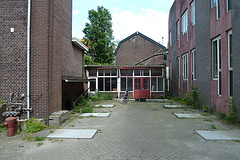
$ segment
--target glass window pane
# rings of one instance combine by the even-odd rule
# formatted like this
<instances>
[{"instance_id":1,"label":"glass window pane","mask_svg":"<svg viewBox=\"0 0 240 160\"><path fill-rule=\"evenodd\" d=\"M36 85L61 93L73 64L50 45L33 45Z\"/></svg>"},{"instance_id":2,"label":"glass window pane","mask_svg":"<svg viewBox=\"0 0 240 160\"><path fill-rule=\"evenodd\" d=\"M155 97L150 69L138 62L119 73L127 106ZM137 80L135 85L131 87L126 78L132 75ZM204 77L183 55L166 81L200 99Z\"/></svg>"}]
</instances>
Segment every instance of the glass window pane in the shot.
<instances>
[{"instance_id":1,"label":"glass window pane","mask_svg":"<svg viewBox=\"0 0 240 160\"><path fill-rule=\"evenodd\" d=\"M196 58L196 52L194 50L194 79L196 79L196 74L197 76L196 71L196 61L197 63Z\"/></svg>"},{"instance_id":2,"label":"glass window pane","mask_svg":"<svg viewBox=\"0 0 240 160\"><path fill-rule=\"evenodd\" d=\"M127 76L126 72L128 72L124 69L122 69L121 71L120 69L121 76Z\"/></svg>"},{"instance_id":3,"label":"glass window pane","mask_svg":"<svg viewBox=\"0 0 240 160\"><path fill-rule=\"evenodd\" d=\"M222 89L221 84L222 80L221 82L221 72L219 72L219 76L218 85L219 91L218 95L222 95L221 92L222 94Z\"/></svg>"},{"instance_id":4,"label":"glass window pane","mask_svg":"<svg viewBox=\"0 0 240 160\"><path fill-rule=\"evenodd\" d=\"M148 69L144 69L143 72L144 77L145 76L149 76L149 70Z\"/></svg>"},{"instance_id":5,"label":"glass window pane","mask_svg":"<svg viewBox=\"0 0 240 160\"><path fill-rule=\"evenodd\" d=\"M140 70L138 69L136 70L134 70L134 75L136 76L140 76Z\"/></svg>"},{"instance_id":6,"label":"glass window pane","mask_svg":"<svg viewBox=\"0 0 240 160\"><path fill-rule=\"evenodd\" d=\"M94 79L95 80L90 80L90 91L95 91L96 89L96 80Z\"/></svg>"},{"instance_id":7,"label":"glass window pane","mask_svg":"<svg viewBox=\"0 0 240 160\"><path fill-rule=\"evenodd\" d=\"M117 76L117 69L112 69L111 72L111 76Z\"/></svg>"},{"instance_id":8,"label":"glass window pane","mask_svg":"<svg viewBox=\"0 0 240 160\"><path fill-rule=\"evenodd\" d=\"M110 70L105 70L105 76L110 76Z\"/></svg>"},{"instance_id":9,"label":"glass window pane","mask_svg":"<svg viewBox=\"0 0 240 160\"><path fill-rule=\"evenodd\" d=\"M127 90L129 91L133 91L133 78L127 78Z\"/></svg>"},{"instance_id":10,"label":"glass window pane","mask_svg":"<svg viewBox=\"0 0 240 160\"><path fill-rule=\"evenodd\" d=\"M217 78L218 76L218 72L217 74L218 69L217 54L217 41L214 41L213 44L213 78Z\"/></svg>"},{"instance_id":11,"label":"glass window pane","mask_svg":"<svg viewBox=\"0 0 240 160\"><path fill-rule=\"evenodd\" d=\"M141 80L142 79L139 78L135 79L135 90L141 90Z\"/></svg>"},{"instance_id":12,"label":"glass window pane","mask_svg":"<svg viewBox=\"0 0 240 160\"><path fill-rule=\"evenodd\" d=\"M158 79L158 91L163 91L163 87L164 83L163 84L163 79L164 78L160 77Z\"/></svg>"},{"instance_id":13,"label":"glass window pane","mask_svg":"<svg viewBox=\"0 0 240 160\"><path fill-rule=\"evenodd\" d=\"M104 76L104 73L103 75L104 71L105 70L98 70L98 75L100 76Z\"/></svg>"},{"instance_id":14,"label":"glass window pane","mask_svg":"<svg viewBox=\"0 0 240 160\"><path fill-rule=\"evenodd\" d=\"M143 79L143 89L145 90L149 90L149 79Z\"/></svg>"},{"instance_id":15,"label":"glass window pane","mask_svg":"<svg viewBox=\"0 0 240 160\"><path fill-rule=\"evenodd\" d=\"M228 0L228 11L232 10L231 9L231 0Z\"/></svg>"},{"instance_id":16,"label":"glass window pane","mask_svg":"<svg viewBox=\"0 0 240 160\"><path fill-rule=\"evenodd\" d=\"M95 69L90 69L89 72L89 76L97 76L97 70Z\"/></svg>"},{"instance_id":17,"label":"glass window pane","mask_svg":"<svg viewBox=\"0 0 240 160\"><path fill-rule=\"evenodd\" d=\"M121 78L121 91L126 91L126 78Z\"/></svg>"},{"instance_id":18,"label":"glass window pane","mask_svg":"<svg viewBox=\"0 0 240 160\"><path fill-rule=\"evenodd\" d=\"M112 82L111 80L112 86L111 91L117 91L117 78L112 78Z\"/></svg>"},{"instance_id":19,"label":"glass window pane","mask_svg":"<svg viewBox=\"0 0 240 160\"><path fill-rule=\"evenodd\" d=\"M105 78L105 91L110 91L110 78Z\"/></svg>"},{"instance_id":20,"label":"glass window pane","mask_svg":"<svg viewBox=\"0 0 240 160\"><path fill-rule=\"evenodd\" d=\"M230 70L230 74L229 72L230 76L229 80L230 82L230 87L229 85L230 89L230 96L233 96L233 70Z\"/></svg>"},{"instance_id":21,"label":"glass window pane","mask_svg":"<svg viewBox=\"0 0 240 160\"><path fill-rule=\"evenodd\" d=\"M219 49L219 69L221 69L221 38L219 41L219 47L218 45Z\"/></svg>"},{"instance_id":22,"label":"glass window pane","mask_svg":"<svg viewBox=\"0 0 240 160\"><path fill-rule=\"evenodd\" d=\"M132 74L133 70L127 70L127 76L132 76Z\"/></svg>"},{"instance_id":23,"label":"glass window pane","mask_svg":"<svg viewBox=\"0 0 240 160\"><path fill-rule=\"evenodd\" d=\"M229 37L229 45L230 59L230 67L233 67L232 60L233 60L232 53L232 34L230 34Z\"/></svg>"},{"instance_id":24,"label":"glass window pane","mask_svg":"<svg viewBox=\"0 0 240 160\"><path fill-rule=\"evenodd\" d=\"M103 91L103 78L98 78L98 89L99 91Z\"/></svg>"},{"instance_id":25,"label":"glass window pane","mask_svg":"<svg viewBox=\"0 0 240 160\"><path fill-rule=\"evenodd\" d=\"M154 77L152 78L151 79L151 91L157 91L157 86L156 79L158 79Z\"/></svg>"}]
</instances>

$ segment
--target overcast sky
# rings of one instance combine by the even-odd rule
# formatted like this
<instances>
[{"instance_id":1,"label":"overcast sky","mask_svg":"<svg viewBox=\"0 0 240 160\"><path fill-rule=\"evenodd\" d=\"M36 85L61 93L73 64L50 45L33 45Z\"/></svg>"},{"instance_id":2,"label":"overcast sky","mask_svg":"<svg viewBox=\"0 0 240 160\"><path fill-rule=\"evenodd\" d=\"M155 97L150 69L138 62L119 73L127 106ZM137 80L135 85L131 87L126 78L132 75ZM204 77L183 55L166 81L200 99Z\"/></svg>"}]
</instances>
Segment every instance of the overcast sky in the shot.
<instances>
[{"instance_id":1,"label":"overcast sky","mask_svg":"<svg viewBox=\"0 0 240 160\"><path fill-rule=\"evenodd\" d=\"M145 35L162 44L162 37L164 37L164 45L166 46L168 39L167 35L168 33L168 16L170 8L174 0L73 0L73 37L82 38L84 37L84 33L81 31L85 28L85 24L89 22L88 19L88 11L92 9L96 10L98 6L102 6L108 9L112 15L113 31L114 31L113 36L115 37L115 41L117 40L121 40L138 31Z\"/></svg>"}]
</instances>

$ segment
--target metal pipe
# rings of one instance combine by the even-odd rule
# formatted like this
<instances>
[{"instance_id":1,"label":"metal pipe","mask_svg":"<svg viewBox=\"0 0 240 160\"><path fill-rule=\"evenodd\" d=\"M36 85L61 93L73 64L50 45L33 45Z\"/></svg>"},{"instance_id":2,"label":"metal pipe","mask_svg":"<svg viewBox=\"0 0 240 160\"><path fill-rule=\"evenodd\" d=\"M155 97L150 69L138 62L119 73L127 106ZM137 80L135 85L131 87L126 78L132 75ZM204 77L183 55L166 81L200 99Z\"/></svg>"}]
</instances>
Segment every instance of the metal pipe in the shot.
<instances>
[{"instance_id":1,"label":"metal pipe","mask_svg":"<svg viewBox=\"0 0 240 160\"><path fill-rule=\"evenodd\" d=\"M31 16L31 0L28 0L28 13L27 28L27 107L29 110L30 106L30 28L31 18L30 20ZM31 118L30 117L30 113L31 112L27 111L27 119Z\"/></svg>"}]
</instances>

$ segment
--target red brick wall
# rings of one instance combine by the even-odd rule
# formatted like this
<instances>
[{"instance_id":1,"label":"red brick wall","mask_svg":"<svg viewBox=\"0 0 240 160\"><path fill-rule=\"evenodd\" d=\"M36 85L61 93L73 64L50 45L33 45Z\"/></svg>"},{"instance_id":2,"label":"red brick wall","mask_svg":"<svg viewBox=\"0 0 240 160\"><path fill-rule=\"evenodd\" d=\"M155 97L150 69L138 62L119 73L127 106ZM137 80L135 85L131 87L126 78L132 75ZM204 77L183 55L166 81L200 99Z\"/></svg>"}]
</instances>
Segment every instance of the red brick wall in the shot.
<instances>
[{"instance_id":1,"label":"red brick wall","mask_svg":"<svg viewBox=\"0 0 240 160\"><path fill-rule=\"evenodd\" d=\"M137 62L141 61L141 60L146 58L149 56L150 56L159 51L163 51L163 49L155 44L144 38L142 36L136 35L135 38L135 42L133 42L132 38L122 43L116 55L116 64L119 65L133 65ZM157 62L155 63L157 64L161 64L161 61Z\"/></svg>"}]
</instances>

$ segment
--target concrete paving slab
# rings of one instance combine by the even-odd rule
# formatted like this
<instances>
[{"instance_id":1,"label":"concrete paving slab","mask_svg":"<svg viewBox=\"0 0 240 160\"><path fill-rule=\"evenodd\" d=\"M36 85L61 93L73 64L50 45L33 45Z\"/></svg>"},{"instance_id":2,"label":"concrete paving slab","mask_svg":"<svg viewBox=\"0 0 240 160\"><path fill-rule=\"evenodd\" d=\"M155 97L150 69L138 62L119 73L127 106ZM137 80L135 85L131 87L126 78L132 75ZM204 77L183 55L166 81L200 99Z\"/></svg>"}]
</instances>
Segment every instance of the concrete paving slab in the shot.
<instances>
[{"instance_id":1,"label":"concrete paving slab","mask_svg":"<svg viewBox=\"0 0 240 160\"><path fill-rule=\"evenodd\" d=\"M192 118L193 119L194 118L199 119L203 118L201 119L208 118L208 116L204 116L200 114L188 114L178 113L174 113L174 115L178 118Z\"/></svg>"},{"instance_id":2,"label":"concrete paving slab","mask_svg":"<svg viewBox=\"0 0 240 160\"><path fill-rule=\"evenodd\" d=\"M46 137L48 138L52 138L67 139L92 139L96 133L98 131L96 130L91 130L69 129L61 129L57 130L53 133Z\"/></svg>"},{"instance_id":3,"label":"concrete paving slab","mask_svg":"<svg viewBox=\"0 0 240 160\"><path fill-rule=\"evenodd\" d=\"M115 106L113 105L95 105L96 108L100 107L107 108L111 108Z\"/></svg>"},{"instance_id":4,"label":"concrete paving slab","mask_svg":"<svg viewBox=\"0 0 240 160\"><path fill-rule=\"evenodd\" d=\"M196 130L195 132L200 135L203 139L207 140L216 141L227 141L240 140L240 130L223 131L204 131Z\"/></svg>"},{"instance_id":5,"label":"concrete paving slab","mask_svg":"<svg viewBox=\"0 0 240 160\"><path fill-rule=\"evenodd\" d=\"M162 106L167 109L172 109L183 108L183 106L181 105L170 105L166 104Z\"/></svg>"},{"instance_id":6,"label":"concrete paving slab","mask_svg":"<svg viewBox=\"0 0 240 160\"><path fill-rule=\"evenodd\" d=\"M109 117L110 115L110 113L84 113L79 116L86 117L90 116L99 117Z\"/></svg>"}]
</instances>

